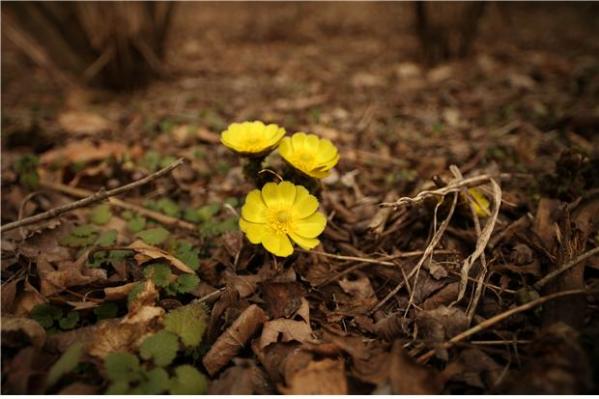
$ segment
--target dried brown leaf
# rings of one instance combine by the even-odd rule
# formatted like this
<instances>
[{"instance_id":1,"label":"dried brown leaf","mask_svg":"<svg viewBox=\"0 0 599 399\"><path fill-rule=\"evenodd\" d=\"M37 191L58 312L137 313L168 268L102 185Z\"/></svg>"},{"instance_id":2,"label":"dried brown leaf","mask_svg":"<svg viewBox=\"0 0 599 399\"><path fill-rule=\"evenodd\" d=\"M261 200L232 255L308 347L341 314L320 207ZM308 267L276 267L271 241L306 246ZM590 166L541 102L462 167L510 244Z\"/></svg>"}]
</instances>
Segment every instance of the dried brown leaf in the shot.
<instances>
[{"instance_id":1,"label":"dried brown leaf","mask_svg":"<svg viewBox=\"0 0 599 399\"><path fill-rule=\"evenodd\" d=\"M225 370L217 380L213 380L208 390L208 394L213 395L242 395L265 394L273 394L274 390L270 384L266 375L263 370L258 367L253 360L243 359L234 359L236 365Z\"/></svg>"},{"instance_id":2,"label":"dried brown leaf","mask_svg":"<svg viewBox=\"0 0 599 399\"><path fill-rule=\"evenodd\" d=\"M246 308L230 327L218 338L209 351L203 358L203 364L210 375L214 375L236 355L257 330L267 319L266 315L261 308L254 304Z\"/></svg>"},{"instance_id":3,"label":"dried brown leaf","mask_svg":"<svg viewBox=\"0 0 599 399\"><path fill-rule=\"evenodd\" d=\"M138 240L129 245L129 248L133 249L136 253L135 258L138 264L143 264L149 260L158 259L165 259L175 268L185 273L195 274L195 272L182 261L159 248L146 244L142 240Z\"/></svg>"},{"instance_id":4,"label":"dried brown leaf","mask_svg":"<svg viewBox=\"0 0 599 399\"><path fill-rule=\"evenodd\" d=\"M119 142L103 141L96 144L91 141L74 141L55 149L44 153L40 158L41 164L70 163L86 163L103 160L112 157L119 157L123 155L129 150L126 144Z\"/></svg>"},{"instance_id":5,"label":"dried brown leaf","mask_svg":"<svg viewBox=\"0 0 599 399\"><path fill-rule=\"evenodd\" d=\"M85 111L67 111L62 113L58 117L58 122L62 129L64 129L67 133L75 135L76 134L88 135L92 136L112 129L113 125L110 121L98 114Z\"/></svg>"},{"instance_id":6,"label":"dried brown leaf","mask_svg":"<svg viewBox=\"0 0 599 399\"><path fill-rule=\"evenodd\" d=\"M405 352L400 341L395 341L392 349L391 356L389 374L392 392L393 394L426 395L440 394L442 387L438 375L431 369L419 364Z\"/></svg>"},{"instance_id":7,"label":"dried brown leaf","mask_svg":"<svg viewBox=\"0 0 599 399\"><path fill-rule=\"evenodd\" d=\"M285 283L271 282L271 281L261 284L261 287L266 308L270 316L274 318L290 317L295 312L296 312L302 303L301 299L305 295L305 291L300 283L294 282Z\"/></svg>"},{"instance_id":8,"label":"dried brown leaf","mask_svg":"<svg viewBox=\"0 0 599 399\"><path fill-rule=\"evenodd\" d=\"M25 337L35 348L41 348L44 344L46 340L46 333L43 327L38 324L35 320L21 317L2 316L1 321L2 346L17 347L22 346L28 342L22 338Z\"/></svg>"},{"instance_id":9,"label":"dried brown leaf","mask_svg":"<svg viewBox=\"0 0 599 399\"><path fill-rule=\"evenodd\" d=\"M333 360L331 359L325 359L320 361L312 361L304 368L298 371L286 380L288 386L280 386L279 389L283 394L300 395L344 395L348 393L348 389L344 363L342 359Z\"/></svg>"}]
</instances>

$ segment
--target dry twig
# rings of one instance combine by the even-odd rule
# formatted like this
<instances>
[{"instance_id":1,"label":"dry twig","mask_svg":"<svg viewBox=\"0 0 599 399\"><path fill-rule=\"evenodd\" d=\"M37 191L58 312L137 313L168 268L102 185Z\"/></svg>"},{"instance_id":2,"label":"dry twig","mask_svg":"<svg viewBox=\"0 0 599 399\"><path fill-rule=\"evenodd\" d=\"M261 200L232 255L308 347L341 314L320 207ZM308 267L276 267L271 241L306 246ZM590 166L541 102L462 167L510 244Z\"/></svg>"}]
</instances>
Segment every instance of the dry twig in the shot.
<instances>
[{"instance_id":1,"label":"dry twig","mask_svg":"<svg viewBox=\"0 0 599 399\"><path fill-rule=\"evenodd\" d=\"M90 193L85 190L75 189L55 183L42 182L40 184L44 187L58 191L67 192L63 187L68 187L70 193L74 193L78 196L83 196L80 194L85 193L85 198L50 210L39 214L6 224L0 227L0 232L6 232L16 228L37 223L44 220L53 218L62 214L103 200L123 193L146 184L170 172L183 163L183 159L179 159L168 166L154 173L136 181L108 191L102 189L96 193ZM122 204L127 204L122 201L110 201L116 205L123 207ZM125 205L130 208L130 204Z\"/></svg>"},{"instance_id":2,"label":"dry twig","mask_svg":"<svg viewBox=\"0 0 599 399\"><path fill-rule=\"evenodd\" d=\"M417 362L424 363L430 359L435 353L437 349L447 349L471 336L492 326L514 315L534 308L544 303L561 297L573 295L585 295L598 293L599 289L577 289L573 290L569 290L556 293L539 298L496 315L451 338L450 340L443 343L437 348L433 349L418 357Z\"/></svg>"},{"instance_id":3,"label":"dry twig","mask_svg":"<svg viewBox=\"0 0 599 399\"><path fill-rule=\"evenodd\" d=\"M533 286L536 290L542 289L547 283L560 274L566 271L575 266L579 263L599 253L599 247L596 247L580 255L574 259L557 269L547 275L540 280L536 282Z\"/></svg>"}]
</instances>

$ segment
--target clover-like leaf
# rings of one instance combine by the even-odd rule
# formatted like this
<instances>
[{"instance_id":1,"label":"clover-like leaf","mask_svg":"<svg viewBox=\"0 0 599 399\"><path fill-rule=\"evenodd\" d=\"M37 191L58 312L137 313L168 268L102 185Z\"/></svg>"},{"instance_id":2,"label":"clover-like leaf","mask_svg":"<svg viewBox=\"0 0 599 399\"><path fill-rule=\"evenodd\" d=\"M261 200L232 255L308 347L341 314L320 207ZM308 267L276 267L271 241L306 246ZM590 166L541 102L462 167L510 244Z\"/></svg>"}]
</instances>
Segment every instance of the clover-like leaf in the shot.
<instances>
[{"instance_id":1,"label":"clover-like leaf","mask_svg":"<svg viewBox=\"0 0 599 399\"><path fill-rule=\"evenodd\" d=\"M60 320L63 315L63 311L59 308L55 306L48 304L38 304L31 310L30 317L35 320L43 327L46 329L51 328L55 321Z\"/></svg>"},{"instance_id":2,"label":"clover-like leaf","mask_svg":"<svg viewBox=\"0 0 599 399\"><path fill-rule=\"evenodd\" d=\"M145 372L145 377L144 382L140 386L143 394L150 395L157 395L163 393L169 389L170 385L170 379L168 374L165 369L158 367Z\"/></svg>"},{"instance_id":3,"label":"clover-like leaf","mask_svg":"<svg viewBox=\"0 0 599 399\"><path fill-rule=\"evenodd\" d=\"M105 302L99 306L94 309L94 313L96 316L98 321L100 320L112 318L116 317L118 313L118 305L113 302Z\"/></svg>"},{"instance_id":4,"label":"clover-like leaf","mask_svg":"<svg viewBox=\"0 0 599 399\"><path fill-rule=\"evenodd\" d=\"M129 384L129 382L124 380L120 380L111 384L108 388L105 393L107 395L123 395L128 394L130 389Z\"/></svg>"},{"instance_id":5,"label":"clover-like leaf","mask_svg":"<svg viewBox=\"0 0 599 399\"><path fill-rule=\"evenodd\" d=\"M75 327L79 321L80 317L79 312L75 311L70 311L65 317L60 319L59 322L60 329L67 330L71 329Z\"/></svg>"},{"instance_id":6,"label":"clover-like leaf","mask_svg":"<svg viewBox=\"0 0 599 399\"><path fill-rule=\"evenodd\" d=\"M178 335L181 339L184 345L188 347L195 347L200 343L206 327L206 314L204 306L200 302L179 307L173 310L166 315L164 321L165 329Z\"/></svg>"},{"instance_id":7,"label":"clover-like leaf","mask_svg":"<svg viewBox=\"0 0 599 399\"><path fill-rule=\"evenodd\" d=\"M83 353L83 345L80 343L74 343L66 350L56 363L55 362L49 371L46 382L46 386L51 387L63 376L75 369L78 364Z\"/></svg>"},{"instance_id":8,"label":"clover-like leaf","mask_svg":"<svg viewBox=\"0 0 599 399\"><path fill-rule=\"evenodd\" d=\"M175 375L172 380L169 392L174 395L187 395L202 394L206 392L207 388L207 377L191 365L180 365L175 370Z\"/></svg>"},{"instance_id":9,"label":"clover-like leaf","mask_svg":"<svg viewBox=\"0 0 599 399\"><path fill-rule=\"evenodd\" d=\"M117 231L113 229L102 232L96 241L95 244L102 247L115 245L114 244L116 243L117 235Z\"/></svg>"},{"instance_id":10,"label":"clover-like leaf","mask_svg":"<svg viewBox=\"0 0 599 399\"><path fill-rule=\"evenodd\" d=\"M112 215L111 209L109 203L105 203L97 206L92 209L89 215L89 222L98 225L105 225L111 219Z\"/></svg>"},{"instance_id":11,"label":"clover-like leaf","mask_svg":"<svg viewBox=\"0 0 599 399\"><path fill-rule=\"evenodd\" d=\"M157 228L152 228L138 232L136 236L142 239L146 243L150 245L158 245L165 241L169 237L170 233L162 227L155 227Z\"/></svg>"},{"instance_id":12,"label":"clover-like leaf","mask_svg":"<svg viewBox=\"0 0 599 399\"><path fill-rule=\"evenodd\" d=\"M175 202L169 198L162 198L155 203L159 211L169 216L174 217L178 217L181 211L179 205Z\"/></svg>"},{"instance_id":13,"label":"clover-like leaf","mask_svg":"<svg viewBox=\"0 0 599 399\"><path fill-rule=\"evenodd\" d=\"M183 274L178 276L174 284L175 290L180 293L187 293L191 292L196 289L200 281L197 275L193 274Z\"/></svg>"},{"instance_id":14,"label":"clover-like leaf","mask_svg":"<svg viewBox=\"0 0 599 399\"><path fill-rule=\"evenodd\" d=\"M174 255L188 266L195 271L199 268L199 250L194 248L190 242L186 241L178 241Z\"/></svg>"},{"instance_id":15,"label":"clover-like leaf","mask_svg":"<svg viewBox=\"0 0 599 399\"><path fill-rule=\"evenodd\" d=\"M108 354L105 359L105 364L106 372L110 380L115 381L127 381L125 382L138 381L140 378L140 366L139 359L133 354L125 352L114 352Z\"/></svg>"},{"instance_id":16,"label":"clover-like leaf","mask_svg":"<svg viewBox=\"0 0 599 399\"><path fill-rule=\"evenodd\" d=\"M163 263L157 263L145 267L143 272L145 277L152 280L156 286L161 287L166 287L171 283L173 274L172 276L171 268L167 265Z\"/></svg>"},{"instance_id":17,"label":"clover-like leaf","mask_svg":"<svg viewBox=\"0 0 599 399\"><path fill-rule=\"evenodd\" d=\"M71 247L82 247L94 244L98 237L98 231L96 227L92 225L87 224L78 226L73 229L70 234L64 236L59 239L59 244Z\"/></svg>"},{"instance_id":18,"label":"clover-like leaf","mask_svg":"<svg viewBox=\"0 0 599 399\"><path fill-rule=\"evenodd\" d=\"M146 220L143 216L137 215L135 215L127 221L127 228L134 233L137 233L141 231L145 228L146 224Z\"/></svg>"},{"instance_id":19,"label":"clover-like leaf","mask_svg":"<svg viewBox=\"0 0 599 399\"><path fill-rule=\"evenodd\" d=\"M140 354L142 358L147 360L152 359L155 365L160 366L167 366L175 359L179 346L179 341L177 335L165 330L162 330L157 333L145 339L140 348Z\"/></svg>"},{"instance_id":20,"label":"clover-like leaf","mask_svg":"<svg viewBox=\"0 0 599 399\"><path fill-rule=\"evenodd\" d=\"M128 300L127 302L129 307L131 305L137 296L143 292L145 286L144 282L139 282L135 284L131 290L128 295Z\"/></svg>"}]
</instances>

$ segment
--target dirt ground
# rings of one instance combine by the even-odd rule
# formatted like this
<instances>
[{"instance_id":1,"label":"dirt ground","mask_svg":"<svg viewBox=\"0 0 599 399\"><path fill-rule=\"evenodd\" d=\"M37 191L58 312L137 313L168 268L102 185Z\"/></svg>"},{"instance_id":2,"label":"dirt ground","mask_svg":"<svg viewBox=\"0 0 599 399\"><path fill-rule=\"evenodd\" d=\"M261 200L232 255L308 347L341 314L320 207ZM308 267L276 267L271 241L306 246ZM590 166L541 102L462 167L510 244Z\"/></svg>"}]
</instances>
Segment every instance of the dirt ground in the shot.
<instances>
[{"instance_id":1,"label":"dirt ground","mask_svg":"<svg viewBox=\"0 0 599 399\"><path fill-rule=\"evenodd\" d=\"M111 189L142 178L182 157L186 162L166 176L119 196L120 204L86 207L2 234L2 393L103 393L118 386L106 359L111 352L141 353L144 373L161 364L138 348L177 309L201 302L199 343L179 349L164 369L171 385L150 389L135 379L118 393L172 393L181 365L191 365L205 376L207 393L382 394L415 393L522 393L572 394L597 393L599 377L597 298L599 228L599 46L595 3L488 3L471 56L429 67L423 66L410 3L179 3L169 37L165 77L144 89L122 94L67 86L24 56L2 35L2 225L65 204L102 189ZM291 133L304 130L329 139L340 149L340 163L323 182L319 205L329 220L316 251L297 250L289 258L277 258L247 241L237 226L238 214L252 183L244 179L239 158L219 143L219 135L230 123L249 119L277 123ZM148 270L156 258L171 266L173 279L188 268L200 279L189 290L176 286L162 287ZM75 342L84 344L71 368L47 372ZM147 247L131 252L130 245L141 237ZM279 161L274 156L266 160L276 170ZM109 230L117 235L101 242Z\"/></svg>"}]
</instances>

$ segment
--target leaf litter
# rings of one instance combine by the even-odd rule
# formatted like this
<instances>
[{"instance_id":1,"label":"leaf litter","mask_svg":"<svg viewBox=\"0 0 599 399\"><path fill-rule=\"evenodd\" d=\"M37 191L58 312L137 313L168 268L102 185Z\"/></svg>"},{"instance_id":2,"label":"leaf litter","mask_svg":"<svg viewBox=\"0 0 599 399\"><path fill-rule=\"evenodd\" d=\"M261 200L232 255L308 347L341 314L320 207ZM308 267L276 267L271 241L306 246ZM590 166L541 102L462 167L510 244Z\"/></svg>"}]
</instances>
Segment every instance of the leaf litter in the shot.
<instances>
[{"instance_id":1,"label":"leaf litter","mask_svg":"<svg viewBox=\"0 0 599 399\"><path fill-rule=\"evenodd\" d=\"M226 32L219 28L224 5L186 5L174 34L186 50L172 50L171 64L182 72L170 82L155 82L145 91L98 99L94 109L71 102L65 109L56 95L18 94L15 88L41 84L37 75L27 74L3 87L2 225L147 177L181 157L186 162L167 175L119 196L2 234L2 393L288 394L588 393L597 391L597 263L598 227L596 111L593 107L598 63L583 24L574 24L570 33L580 38L580 49L563 52L563 36L551 43L529 31L492 25L502 13L492 8L472 56L427 69L415 61L411 32L401 30L394 4L355 5L363 12L341 11L336 4L322 5L322 15L307 18L288 33L273 33L276 24L251 17L261 6L228 15L240 23ZM329 138L340 147L341 162L323 183L321 209L329 219L318 248L278 260L248 243L237 230L241 201L251 188L237 160L219 144L219 134L230 121L259 119ZM511 18L531 20L545 31L562 31L550 9L508 9ZM40 100L57 102L43 117L36 111ZM575 19L582 9L562 5L562 16ZM284 20L293 5L280 5L271 10ZM32 135L38 142L22 143L15 134ZM530 303L536 305L503 318L504 313ZM195 36L204 38L212 46L194 46ZM573 292L542 303L544 296ZM302 63L284 56L291 50Z\"/></svg>"}]
</instances>

